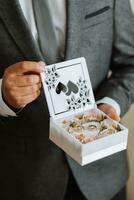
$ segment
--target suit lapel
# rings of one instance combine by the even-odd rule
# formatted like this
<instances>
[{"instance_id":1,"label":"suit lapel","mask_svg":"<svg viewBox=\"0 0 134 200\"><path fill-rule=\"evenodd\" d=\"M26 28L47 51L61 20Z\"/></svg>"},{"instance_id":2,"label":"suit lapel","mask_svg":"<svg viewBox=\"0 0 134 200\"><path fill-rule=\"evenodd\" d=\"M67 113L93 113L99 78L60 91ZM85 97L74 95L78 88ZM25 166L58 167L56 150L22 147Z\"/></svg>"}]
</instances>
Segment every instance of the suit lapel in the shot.
<instances>
[{"instance_id":1,"label":"suit lapel","mask_svg":"<svg viewBox=\"0 0 134 200\"><path fill-rule=\"evenodd\" d=\"M31 59L36 60L43 59L39 49L35 42L28 25L25 19L20 6L18 0L7 0L0 0L0 17L2 20L7 30L21 52L26 59L31 60ZM76 48L76 42L74 47L73 45L74 43L73 41L75 37L74 33L76 31L78 35L78 31L74 29L76 29L76 24L78 23L79 25L79 18L80 14L79 13L80 11L76 1L68 0L67 3L67 25L66 30L67 28L66 35L66 45L65 58L68 59L72 58L73 54L73 52L69 50L77 49Z\"/></svg>"},{"instance_id":2,"label":"suit lapel","mask_svg":"<svg viewBox=\"0 0 134 200\"><path fill-rule=\"evenodd\" d=\"M0 0L0 16L7 30L25 58L29 60L33 59L36 60L42 59L42 57L37 45L36 44L30 30L26 21L24 17L20 6L18 1L16 0Z\"/></svg>"}]
</instances>

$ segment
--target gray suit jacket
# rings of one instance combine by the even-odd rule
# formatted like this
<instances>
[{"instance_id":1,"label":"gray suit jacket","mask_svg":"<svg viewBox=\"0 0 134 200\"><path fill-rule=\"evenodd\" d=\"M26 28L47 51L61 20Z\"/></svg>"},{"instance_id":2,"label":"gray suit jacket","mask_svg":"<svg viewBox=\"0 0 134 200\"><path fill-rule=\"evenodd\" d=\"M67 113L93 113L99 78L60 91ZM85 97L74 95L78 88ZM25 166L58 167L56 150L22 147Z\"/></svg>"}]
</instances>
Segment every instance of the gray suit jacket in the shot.
<instances>
[{"instance_id":1,"label":"gray suit jacket","mask_svg":"<svg viewBox=\"0 0 134 200\"><path fill-rule=\"evenodd\" d=\"M64 155L65 154L48 139L49 127L49 115L43 91L38 99L25 107L18 117L0 117L0 161L0 200L6 200L10 199L17 200L38 200L62 200L65 192L68 178L68 170L70 168L82 192L88 200L109 200L125 185L128 175L126 153L125 151L116 154L92 163L83 167L80 166L69 157ZM134 99L134 21L128 0L68 0L67 7L67 14L68 18L67 27L66 54L65 59L70 59L82 56L86 58L94 92L97 99L106 96L112 97L120 104L122 116L127 111ZM31 33L22 13L19 5L16 0L0 0L0 77L2 77L5 69L10 65L23 60L33 60L38 61L43 59L41 53L36 45ZM107 75L110 68L113 71L112 75L108 80Z\"/></svg>"}]
</instances>

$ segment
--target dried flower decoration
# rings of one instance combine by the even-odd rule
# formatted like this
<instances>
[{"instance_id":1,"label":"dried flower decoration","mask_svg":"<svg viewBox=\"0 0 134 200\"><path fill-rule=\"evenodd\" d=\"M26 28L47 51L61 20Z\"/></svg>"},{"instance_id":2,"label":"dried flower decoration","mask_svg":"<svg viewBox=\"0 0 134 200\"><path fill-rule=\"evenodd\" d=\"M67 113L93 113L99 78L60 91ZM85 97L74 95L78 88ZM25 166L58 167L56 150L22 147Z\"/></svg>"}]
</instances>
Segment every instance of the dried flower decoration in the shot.
<instances>
[{"instance_id":1,"label":"dried flower decoration","mask_svg":"<svg viewBox=\"0 0 134 200\"><path fill-rule=\"evenodd\" d=\"M69 119L67 120L68 122L66 126L63 120L63 122L62 122L64 125L63 129L64 128L74 137L82 143L85 144L104 137L109 135L114 134L121 131L122 129L119 124L117 124L112 120L105 115L104 115L100 113L100 114L96 112L90 111L92 112L88 112L85 114L77 114L75 115L73 120L69 121Z\"/></svg>"}]
</instances>

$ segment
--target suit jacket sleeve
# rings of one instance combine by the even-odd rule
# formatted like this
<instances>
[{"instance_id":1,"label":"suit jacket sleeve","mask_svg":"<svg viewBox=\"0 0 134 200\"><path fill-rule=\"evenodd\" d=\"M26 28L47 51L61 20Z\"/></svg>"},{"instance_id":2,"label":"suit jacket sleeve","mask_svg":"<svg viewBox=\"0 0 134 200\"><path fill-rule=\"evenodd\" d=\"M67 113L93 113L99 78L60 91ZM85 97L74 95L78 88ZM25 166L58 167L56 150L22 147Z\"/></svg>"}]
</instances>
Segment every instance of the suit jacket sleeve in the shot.
<instances>
[{"instance_id":1,"label":"suit jacket sleeve","mask_svg":"<svg viewBox=\"0 0 134 200\"><path fill-rule=\"evenodd\" d=\"M111 60L111 67L112 75L103 82L99 87L96 92L96 98L98 99L107 96L112 98L118 102L121 108L121 115L123 115L128 109L134 100L134 17L128 0L124 0L120 1L116 0L115 3L115 7L114 12L115 10L114 21L114 35L113 50L113 54Z\"/></svg>"}]
</instances>

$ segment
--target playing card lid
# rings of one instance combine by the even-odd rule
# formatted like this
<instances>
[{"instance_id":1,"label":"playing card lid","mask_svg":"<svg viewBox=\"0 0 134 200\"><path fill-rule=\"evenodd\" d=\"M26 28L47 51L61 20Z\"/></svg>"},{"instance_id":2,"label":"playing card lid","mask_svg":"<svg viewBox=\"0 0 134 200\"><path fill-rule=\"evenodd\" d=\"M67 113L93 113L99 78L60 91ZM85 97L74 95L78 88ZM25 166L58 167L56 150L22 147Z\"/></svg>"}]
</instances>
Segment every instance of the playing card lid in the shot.
<instances>
[{"instance_id":1,"label":"playing card lid","mask_svg":"<svg viewBox=\"0 0 134 200\"><path fill-rule=\"evenodd\" d=\"M50 116L57 116L65 114L69 114L75 112L75 113L81 111L93 108L95 105L95 101L89 76L86 63L85 58L81 57L76 59L71 60L50 65L46 66L45 72L41 73L41 77L44 89L47 102L50 114Z\"/></svg>"}]
</instances>

